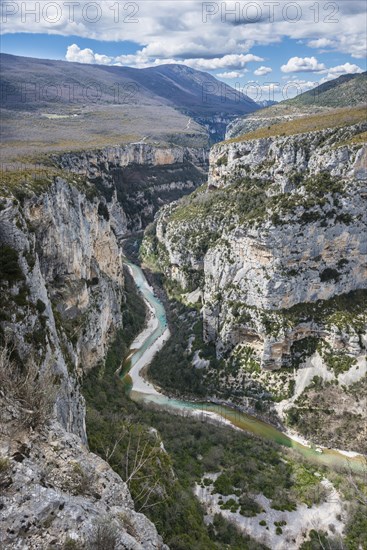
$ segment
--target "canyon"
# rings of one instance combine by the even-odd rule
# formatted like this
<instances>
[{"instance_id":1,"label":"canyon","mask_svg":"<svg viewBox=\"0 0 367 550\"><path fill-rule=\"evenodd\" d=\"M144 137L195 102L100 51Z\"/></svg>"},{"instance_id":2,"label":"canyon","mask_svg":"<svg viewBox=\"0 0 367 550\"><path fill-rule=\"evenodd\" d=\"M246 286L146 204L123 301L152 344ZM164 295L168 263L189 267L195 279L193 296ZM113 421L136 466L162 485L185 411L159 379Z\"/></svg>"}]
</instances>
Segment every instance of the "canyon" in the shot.
<instances>
[{"instance_id":1,"label":"canyon","mask_svg":"<svg viewBox=\"0 0 367 550\"><path fill-rule=\"evenodd\" d=\"M303 121L281 117L245 128L252 132L214 145L209 152L208 143L223 138L226 126L238 113L232 103L228 112L207 117L203 112L195 113L194 127L183 130L189 113L177 113L148 140L142 127L133 139L119 142L115 136L84 147L77 135L71 146L48 146L47 132L42 135L41 156L33 156L17 170L10 138L6 140L7 167L2 172L0 185L1 315L1 404L0 463L1 506L0 541L7 548L78 548L77 544L92 547L102 535L118 548L168 549L158 527L134 503L129 485L116 471L111 442L102 457L90 452L88 445L101 449L95 433L87 433L86 420L100 421L102 410L86 410L84 382L91 376L93 392L99 397L111 348L130 328L131 312L138 308L139 294L132 294L125 258L124 241L143 239L139 252L142 265L180 324L170 334L182 339L174 351L177 362L183 355L189 364L186 374L201 377L205 400L228 405L261 417L284 431L292 430L316 444L365 454L366 412L366 238L367 156L365 116L360 108L321 114ZM169 485L178 479L158 431L145 426L143 431L157 454ZM178 74L180 79L200 78L194 71L165 67L156 79ZM118 373L124 366L123 347L117 349ZM289 456L275 460L280 472L284 460L296 468ZM22 379L35 390L32 400ZM100 396L106 409L111 395ZM252 440L246 449L263 444ZM189 325L188 339L181 327ZM164 389L165 381L152 379ZM28 115L18 115L22 125ZM338 533L348 521L338 523Z\"/></svg>"}]
</instances>

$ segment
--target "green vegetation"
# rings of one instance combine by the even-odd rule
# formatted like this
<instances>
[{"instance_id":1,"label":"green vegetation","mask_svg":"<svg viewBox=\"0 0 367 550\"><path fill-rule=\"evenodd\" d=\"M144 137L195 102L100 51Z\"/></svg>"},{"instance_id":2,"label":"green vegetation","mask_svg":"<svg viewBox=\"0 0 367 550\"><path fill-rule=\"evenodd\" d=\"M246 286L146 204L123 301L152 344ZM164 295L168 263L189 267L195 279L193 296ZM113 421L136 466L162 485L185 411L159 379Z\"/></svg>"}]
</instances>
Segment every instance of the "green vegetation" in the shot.
<instances>
[{"instance_id":1,"label":"green vegetation","mask_svg":"<svg viewBox=\"0 0 367 550\"><path fill-rule=\"evenodd\" d=\"M267 198L266 193L269 184L259 179L246 177L240 178L224 189L220 189L205 192L205 187L199 189L188 197L181 200L177 207L174 209L170 217L170 222L196 222L197 225L210 223L210 227L217 226L217 230L213 230L209 232L207 237L218 232L222 224L228 224L232 221L237 221L241 223L248 221L255 220L263 215L266 211ZM191 227L191 231L196 230L196 228ZM201 229L205 226L201 225Z\"/></svg>"},{"instance_id":2,"label":"green vegetation","mask_svg":"<svg viewBox=\"0 0 367 550\"><path fill-rule=\"evenodd\" d=\"M365 102L366 98L366 88L367 84L366 73L361 74L343 75L337 79L326 82L318 86L314 89L303 93L292 99L286 100L283 104L295 106L299 109L303 106L332 107L349 107L353 105L357 105Z\"/></svg>"},{"instance_id":3,"label":"green vegetation","mask_svg":"<svg viewBox=\"0 0 367 550\"><path fill-rule=\"evenodd\" d=\"M197 310L189 307L171 298L169 305L168 314L169 324L171 328L171 337L160 351L153 359L149 368L149 377L170 393L178 395L186 394L201 397L209 395L214 388L205 377L205 369L198 369L193 366L192 361L195 352L200 350L200 357L209 360L211 365L214 369L219 367L220 363L216 357L214 345L205 344L202 337L203 329L201 321L198 317ZM187 348L187 342L192 338L191 352Z\"/></svg>"},{"instance_id":4,"label":"green vegetation","mask_svg":"<svg viewBox=\"0 0 367 550\"><path fill-rule=\"evenodd\" d=\"M347 550L367 550L367 541L366 537L367 529L367 504L358 504L350 516L347 526L345 541L346 546Z\"/></svg>"},{"instance_id":5,"label":"green vegetation","mask_svg":"<svg viewBox=\"0 0 367 550\"><path fill-rule=\"evenodd\" d=\"M0 457L0 482L1 480L1 476L8 472L11 466L11 464L9 458L5 457Z\"/></svg>"},{"instance_id":6,"label":"green vegetation","mask_svg":"<svg viewBox=\"0 0 367 550\"><path fill-rule=\"evenodd\" d=\"M304 487L306 481L297 474L299 466L289 458L285 463L283 453L277 445L255 437L191 418L169 415L158 409L146 408L131 401L126 397L123 384L114 373L134 336L133 330L127 338L123 331L109 354L104 368L91 371L84 384L84 394L87 400L87 426L91 450L106 458L106 449L112 449L118 434L123 435L109 461L115 470L126 480L126 451L129 440L132 452L136 451L139 434L151 450L156 439L148 437L150 426L156 428L163 441L168 455L159 455L159 461L150 461L148 472L144 470L141 475L153 476L160 489L152 497L152 508L142 509L154 521L167 544L173 549L213 550L222 548L223 540L227 540L228 549L243 548L244 543L249 548L261 548L261 545L243 537L222 518L217 518L212 526L206 527L203 521L203 512L192 493L192 487L195 482L200 484L207 472L222 472L215 483L215 490L238 495L238 503L230 502L223 506L247 516L257 515L261 509L251 495L263 492L271 501L275 509L295 509L297 501L310 497ZM137 496L142 490L142 478L129 485L138 510L142 503ZM130 311L133 303L135 311L136 297L131 288L127 295L126 311ZM131 313L135 318L135 330L142 326L142 316ZM175 365L184 351L176 350ZM177 476L176 480L172 478L171 467ZM319 483L318 477L314 476L315 486ZM225 536L223 526L227 526Z\"/></svg>"},{"instance_id":7,"label":"green vegetation","mask_svg":"<svg viewBox=\"0 0 367 550\"><path fill-rule=\"evenodd\" d=\"M12 284L25 278L21 269L19 265L19 256L17 251L11 247L3 244L0 248L0 281L5 280Z\"/></svg>"},{"instance_id":8,"label":"green vegetation","mask_svg":"<svg viewBox=\"0 0 367 550\"><path fill-rule=\"evenodd\" d=\"M127 286L125 313L126 327L118 336L108 355L105 365L90 372L84 382L83 393L87 402L87 431L91 450L108 459L112 467L126 480L126 456L136 454L140 440L146 448L145 453L153 452L140 476L136 476L128 483L137 508L143 510L154 522L167 543L174 550L219 550L225 537L228 550L239 550L245 542L252 550L260 550L264 547L239 534L236 529L231 527L223 519L218 519L210 529L204 525L202 509L192 492L193 483L200 480L206 471L214 471L219 465L219 457L223 456L223 464L231 459L230 445L240 439L238 454L246 461L244 454L248 448L253 455L266 459L268 449L272 453L273 446L260 440L223 429L196 420L168 415L163 411L147 409L131 401L125 394L125 386L115 374L133 339L144 323L144 306L132 286ZM145 476L149 476L157 488L150 496L149 507L145 507L139 495L144 494ZM155 427L163 440L168 453L154 454L159 440L151 431L151 426ZM172 478L172 466L177 478ZM259 454L259 449L264 449L263 454ZM111 451L117 441L115 451ZM204 457L199 461L198 455Z\"/></svg>"},{"instance_id":9,"label":"green vegetation","mask_svg":"<svg viewBox=\"0 0 367 550\"><path fill-rule=\"evenodd\" d=\"M203 278L200 269L194 271L192 267L192 257L200 263L209 249L215 246L222 246L224 257L231 263L231 254L225 237L238 226L261 226L268 220L277 225L297 223L306 224L317 222L324 224L334 219L336 223L350 224L350 216L340 210L340 195L345 195L348 191L342 181L325 171L311 177L303 177L301 183L293 192L273 194L268 192L273 182L254 178L241 177L233 181L225 188L209 190L204 185L189 196L182 199L164 214L162 220L166 230L166 237L173 249L180 253L183 249L189 251L185 260L181 262L180 271L185 273L187 282L196 277L199 281ZM149 249L151 255L156 256L156 267L165 269L169 268L169 260L161 244L156 242L155 232L149 231L143 242L143 250ZM326 271L323 275L323 281L334 280L341 275L334 269L332 273ZM288 274L294 276L296 272Z\"/></svg>"},{"instance_id":10,"label":"green vegetation","mask_svg":"<svg viewBox=\"0 0 367 550\"><path fill-rule=\"evenodd\" d=\"M355 411L357 405L361 406L360 400L367 390L367 376L348 386L341 386L337 380L324 381L319 377L314 377L311 383L297 399L292 407L287 410L287 423L307 438L329 447L349 449L363 453L367 452L366 442L363 436L365 423L365 416Z\"/></svg>"},{"instance_id":11,"label":"green vegetation","mask_svg":"<svg viewBox=\"0 0 367 550\"><path fill-rule=\"evenodd\" d=\"M305 362L307 358L311 356L316 352L319 341L319 338L311 336L296 341L292 344L291 349L292 366L297 367L301 364Z\"/></svg>"},{"instance_id":12,"label":"green vegetation","mask_svg":"<svg viewBox=\"0 0 367 550\"><path fill-rule=\"evenodd\" d=\"M57 388L60 382L48 364L40 373L38 358L29 356L27 361L21 361L18 355L6 346L0 346L0 386L2 390L2 395L5 400L9 402L16 412L14 418L14 429L39 430L46 427L51 419L57 393Z\"/></svg>"},{"instance_id":13,"label":"green vegetation","mask_svg":"<svg viewBox=\"0 0 367 550\"><path fill-rule=\"evenodd\" d=\"M276 329L276 323L282 323L286 326L296 326L302 322L306 322L313 321L318 324L324 325L328 328L334 326L349 333L353 330L358 334L362 333L367 320L365 306L367 295L367 290L360 289L346 294L335 296L327 300L321 300L311 303L307 303L297 304L288 309L281 310L281 312L274 317L274 320L269 319L269 329L272 335Z\"/></svg>"},{"instance_id":14,"label":"green vegetation","mask_svg":"<svg viewBox=\"0 0 367 550\"><path fill-rule=\"evenodd\" d=\"M42 164L36 163L32 166L26 169L4 171L0 183L0 192L5 196L13 196L18 200L21 206L25 199L29 198L34 194L38 195L46 192L58 177L62 179L85 194L89 198L93 199L96 195L96 187L84 176L59 169L51 156L45 156L42 160Z\"/></svg>"},{"instance_id":15,"label":"green vegetation","mask_svg":"<svg viewBox=\"0 0 367 550\"><path fill-rule=\"evenodd\" d=\"M217 159L216 164L219 167L223 165L226 166L228 163L228 156L226 155L224 155Z\"/></svg>"},{"instance_id":16,"label":"green vegetation","mask_svg":"<svg viewBox=\"0 0 367 550\"><path fill-rule=\"evenodd\" d=\"M332 350L331 346L327 346L324 341L321 341L318 347L320 354L324 360L326 364L327 368L334 371L336 377L340 374L349 371L351 367L357 364L356 358L346 354L345 352L336 352Z\"/></svg>"}]
</instances>

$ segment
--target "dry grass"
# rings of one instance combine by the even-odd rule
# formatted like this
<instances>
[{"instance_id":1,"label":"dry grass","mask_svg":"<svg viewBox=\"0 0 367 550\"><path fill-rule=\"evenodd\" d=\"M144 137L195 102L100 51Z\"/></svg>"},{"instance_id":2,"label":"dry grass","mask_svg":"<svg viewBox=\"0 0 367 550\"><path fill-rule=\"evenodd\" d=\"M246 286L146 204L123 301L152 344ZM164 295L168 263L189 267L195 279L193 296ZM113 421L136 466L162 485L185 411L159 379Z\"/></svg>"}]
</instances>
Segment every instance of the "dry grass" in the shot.
<instances>
[{"instance_id":1,"label":"dry grass","mask_svg":"<svg viewBox=\"0 0 367 550\"><path fill-rule=\"evenodd\" d=\"M55 376L53 375L49 366L41 370L32 358L21 366L11 359L11 349L5 345L0 351L0 393L3 399L11 405L15 407L19 414L18 417L21 425L26 428L39 428L47 424L51 417L57 391Z\"/></svg>"},{"instance_id":2,"label":"dry grass","mask_svg":"<svg viewBox=\"0 0 367 550\"><path fill-rule=\"evenodd\" d=\"M186 129L188 117L167 106L144 105L134 106L121 105L117 106L106 105L100 106L75 109L64 107L62 112L49 112L47 117L42 113L37 112L28 113L5 110L1 110L2 126L2 141L0 150L3 163L18 159L22 156L42 153L75 151L100 148L137 142L144 139L145 143L165 142L178 141L184 145L193 145L205 146L207 142L207 137L202 128L193 122L188 133Z\"/></svg>"},{"instance_id":3,"label":"dry grass","mask_svg":"<svg viewBox=\"0 0 367 550\"><path fill-rule=\"evenodd\" d=\"M343 109L339 109L322 114L321 113L307 117L298 118L293 120L276 124L266 128L262 128L238 137L226 141L226 143L232 143L278 136L287 136L304 133L319 131L328 128L335 128L353 125L367 120L367 112L365 107L359 107L351 109L349 108Z\"/></svg>"},{"instance_id":4,"label":"dry grass","mask_svg":"<svg viewBox=\"0 0 367 550\"><path fill-rule=\"evenodd\" d=\"M352 137L350 139L340 143L338 146L344 145L357 144L362 144L367 142L367 132L363 132Z\"/></svg>"}]
</instances>

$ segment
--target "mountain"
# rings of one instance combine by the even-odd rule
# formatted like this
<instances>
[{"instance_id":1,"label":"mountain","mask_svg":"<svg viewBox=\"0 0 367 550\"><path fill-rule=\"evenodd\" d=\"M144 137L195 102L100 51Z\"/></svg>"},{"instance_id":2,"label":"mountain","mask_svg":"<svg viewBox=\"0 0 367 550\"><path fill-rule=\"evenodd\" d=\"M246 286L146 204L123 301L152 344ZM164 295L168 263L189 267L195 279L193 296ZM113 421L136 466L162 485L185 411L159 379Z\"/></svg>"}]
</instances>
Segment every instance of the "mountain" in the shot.
<instances>
[{"instance_id":1,"label":"mountain","mask_svg":"<svg viewBox=\"0 0 367 550\"><path fill-rule=\"evenodd\" d=\"M226 139L234 138L255 130L288 121L289 120L324 112L332 109L357 106L366 104L367 90L367 72L359 74L345 75L325 83L292 99L286 100L272 106L250 114L231 122L227 128L226 135Z\"/></svg>"},{"instance_id":2,"label":"mountain","mask_svg":"<svg viewBox=\"0 0 367 550\"><path fill-rule=\"evenodd\" d=\"M80 143L90 147L143 140L192 145L223 140L226 126L230 120L260 108L255 102L206 73L180 65L166 65L144 69L80 64L61 61L28 58L2 54L0 58L1 66L2 114L4 125L2 138L6 148L11 155L15 147L25 154L33 149L44 150L63 150L70 148L80 148Z\"/></svg>"},{"instance_id":3,"label":"mountain","mask_svg":"<svg viewBox=\"0 0 367 550\"><path fill-rule=\"evenodd\" d=\"M294 105L299 107L312 105L317 106L334 108L343 107L349 107L355 105L361 104L366 102L367 92L367 72L359 74L349 74L343 75L333 80L324 83L311 90L303 93L290 100L286 100L283 104Z\"/></svg>"},{"instance_id":4,"label":"mountain","mask_svg":"<svg viewBox=\"0 0 367 550\"><path fill-rule=\"evenodd\" d=\"M0 54L4 107L23 110L43 108L47 106L63 105L80 101L94 100L101 104L116 104L131 99L137 104L145 102L150 104L168 105L194 118L211 114L217 115L221 113L238 115L258 110L257 104L247 96L237 91L207 73L192 69L184 65L171 64L141 69L126 67L81 64L62 61L38 59ZM22 84L24 87L23 94L16 92ZM31 81L26 80L29 74ZM56 87L58 87L56 103Z\"/></svg>"},{"instance_id":5,"label":"mountain","mask_svg":"<svg viewBox=\"0 0 367 550\"><path fill-rule=\"evenodd\" d=\"M269 100L264 100L262 101L258 101L257 104L262 108L270 107L277 104L279 102L275 101Z\"/></svg>"}]
</instances>

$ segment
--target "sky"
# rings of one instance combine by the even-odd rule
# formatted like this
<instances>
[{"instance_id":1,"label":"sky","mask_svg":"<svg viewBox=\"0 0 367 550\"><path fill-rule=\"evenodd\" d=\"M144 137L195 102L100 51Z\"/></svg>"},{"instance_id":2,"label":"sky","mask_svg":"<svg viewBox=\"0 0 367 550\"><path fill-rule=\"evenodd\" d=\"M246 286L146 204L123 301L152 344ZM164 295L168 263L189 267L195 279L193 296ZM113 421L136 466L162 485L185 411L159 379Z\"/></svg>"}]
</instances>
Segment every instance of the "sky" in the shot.
<instances>
[{"instance_id":1,"label":"sky","mask_svg":"<svg viewBox=\"0 0 367 550\"><path fill-rule=\"evenodd\" d=\"M326 1L302 0L295 2L280 0L209 2L186 0L139 0L135 1L109 0L63 0L13 1L1 0L1 52L32 57L63 60L82 63L128 66L139 68L167 63L183 63L192 68L208 72L258 101L286 99L342 74L364 72L366 67L367 3L363 0L346 0Z\"/></svg>"}]
</instances>

